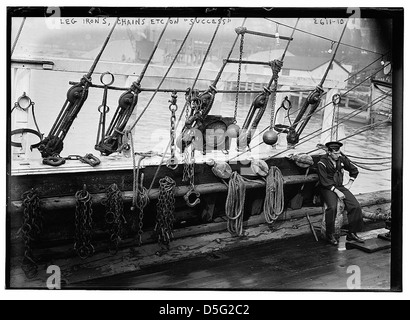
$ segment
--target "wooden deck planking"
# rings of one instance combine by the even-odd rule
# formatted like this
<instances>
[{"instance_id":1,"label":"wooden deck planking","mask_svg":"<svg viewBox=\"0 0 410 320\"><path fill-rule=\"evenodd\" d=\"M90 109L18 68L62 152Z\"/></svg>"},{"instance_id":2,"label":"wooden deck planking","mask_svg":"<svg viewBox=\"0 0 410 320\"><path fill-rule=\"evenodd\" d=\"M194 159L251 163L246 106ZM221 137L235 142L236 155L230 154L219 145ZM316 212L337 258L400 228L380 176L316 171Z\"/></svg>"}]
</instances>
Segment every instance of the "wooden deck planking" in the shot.
<instances>
[{"instance_id":1,"label":"wooden deck planking","mask_svg":"<svg viewBox=\"0 0 410 320\"><path fill-rule=\"evenodd\" d=\"M389 290L390 286L390 248L369 254L357 249L342 251L323 242L315 242L309 234L288 239L259 244L233 250L215 253L219 258L209 255L172 263L145 268L137 271L70 285L68 288L78 288L135 289L151 289L160 290L173 289L196 290L216 290L221 289L252 290L347 290L347 280L350 275L346 272L348 265L356 265L360 267L362 272L361 289L378 291Z\"/></svg>"}]
</instances>

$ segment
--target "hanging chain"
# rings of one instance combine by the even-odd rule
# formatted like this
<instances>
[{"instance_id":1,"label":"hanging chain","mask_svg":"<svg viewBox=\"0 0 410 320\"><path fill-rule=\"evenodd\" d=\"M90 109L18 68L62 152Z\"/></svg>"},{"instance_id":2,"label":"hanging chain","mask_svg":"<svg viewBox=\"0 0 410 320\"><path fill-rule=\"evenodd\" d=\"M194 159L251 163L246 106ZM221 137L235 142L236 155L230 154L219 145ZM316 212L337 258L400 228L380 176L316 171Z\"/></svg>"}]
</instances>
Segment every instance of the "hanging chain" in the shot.
<instances>
[{"instance_id":1,"label":"hanging chain","mask_svg":"<svg viewBox=\"0 0 410 320\"><path fill-rule=\"evenodd\" d=\"M106 198L102 202L106 209L105 220L106 224L109 226L110 232L110 240L113 246L115 254L117 253L119 244L121 242L124 229L124 224L127 223L123 213L124 213L124 207L122 194L117 185L115 183L107 188L106 193Z\"/></svg>"},{"instance_id":2,"label":"hanging chain","mask_svg":"<svg viewBox=\"0 0 410 320\"><path fill-rule=\"evenodd\" d=\"M193 176L194 172L194 159L191 159L191 152L188 147L184 150L183 157L184 162L183 179L181 179L185 182L187 182L191 181L191 177Z\"/></svg>"},{"instance_id":3,"label":"hanging chain","mask_svg":"<svg viewBox=\"0 0 410 320\"><path fill-rule=\"evenodd\" d=\"M187 121L189 117L189 114L190 110L189 106L191 106L192 96L192 90L191 88L187 88L185 95L186 102L185 103L185 115L186 119L185 120Z\"/></svg>"},{"instance_id":4,"label":"hanging chain","mask_svg":"<svg viewBox=\"0 0 410 320\"><path fill-rule=\"evenodd\" d=\"M240 83L241 74L242 62L243 53L244 41L244 33L241 33L240 45L239 60L238 68L237 83L237 90L235 100L234 119L233 123L236 124L237 120L236 121L237 116L238 106L239 95Z\"/></svg>"},{"instance_id":5,"label":"hanging chain","mask_svg":"<svg viewBox=\"0 0 410 320\"><path fill-rule=\"evenodd\" d=\"M200 194L195 188L195 180L194 182L195 174L195 149L193 145L192 146L190 157L189 162L189 171L187 171L186 176L186 180L183 181L189 181L190 185L189 190L184 196L184 199L189 207L193 207L200 203ZM190 202L190 199L189 199L192 194L195 194L196 198L193 202Z\"/></svg>"},{"instance_id":6,"label":"hanging chain","mask_svg":"<svg viewBox=\"0 0 410 320\"><path fill-rule=\"evenodd\" d=\"M160 187L158 200L157 207L157 211L156 224L154 230L156 232L158 239L158 243L161 244L168 245L173 238L173 226L175 219L174 213L175 209L175 194L176 182L170 177L167 176L159 180Z\"/></svg>"},{"instance_id":7,"label":"hanging chain","mask_svg":"<svg viewBox=\"0 0 410 320\"><path fill-rule=\"evenodd\" d=\"M85 184L83 190L77 191L75 195L76 200L75 221L75 240L74 249L78 255L81 259L85 259L92 255L96 251L91 243L92 233L92 226L93 222L92 215L93 212L92 207L92 199L91 195L87 192Z\"/></svg>"},{"instance_id":8,"label":"hanging chain","mask_svg":"<svg viewBox=\"0 0 410 320\"><path fill-rule=\"evenodd\" d=\"M143 186L144 178L144 173L141 173L141 179L139 172L141 165L142 160L146 158L149 154L144 154L139 157L136 171L134 168L134 176L133 197L131 209L132 212L138 209L138 219L133 218L133 222L131 228L133 230L138 230L138 234L137 239L138 246L141 246L142 244L143 225L144 211L145 207L149 204L149 199L148 190Z\"/></svg>"},{"instance_id":9,"label":"hanging chain","mask_svg":"<svg viewBox=\"0 0 410 320\"><path fill-rule=\"evenodd\" d=\"M22 196L23 204L23 218L24 216L23 224L21 228L18 233L21 233L25 248L24 256L22 264L22 268L27 278L32 279L37 275L38 269L37 263L34 260L32 248L32 243L38 237L42 230L43 224L43 220L40 209L40 200L35 190L34 189L24 192Z\"/></svg>"},{"instance_id":10,"label":"hanging chain","mask_svg":"<svg viewBox=\"0 0 410 320\"><path fill-rule=\"evenodd\" d=\"M169 109L171 112L171 116L170 121L171 125L170 132L170 140L171 140L170 144L171 158L167 161L166 166L171 169L174 170L178 168L178 160L175 155L176 145L175 147L176 126L176 112L178 108L177 103L176 105L177 99L177 95L176 91L174 91L171 96L170 104Z\"/></svg>"},{"instance_id":11,"label":"hanging chain","mask_svg":"<svg viewBox=\"0 0 410 320\"><path fill-rule=\"evenodd\" d=\"M272 93L271 104L271 111L270 126L270 130L273 130L275 123L275 112L276 98L279 74L283 65L283 61L275 59L273 62L271 66L273 74L273 81L274 81L272 89L268 88L271 92Z\"/></svg>"}]
</instances>

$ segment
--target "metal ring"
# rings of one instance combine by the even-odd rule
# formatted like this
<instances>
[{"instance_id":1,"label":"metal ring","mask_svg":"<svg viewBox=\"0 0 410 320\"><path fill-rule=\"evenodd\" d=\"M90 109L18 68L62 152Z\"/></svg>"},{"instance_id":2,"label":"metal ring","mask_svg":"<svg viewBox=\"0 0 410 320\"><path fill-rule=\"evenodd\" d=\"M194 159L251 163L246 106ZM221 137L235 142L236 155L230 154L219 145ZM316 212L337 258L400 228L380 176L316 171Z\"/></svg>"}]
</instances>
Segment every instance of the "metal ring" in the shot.
<instances>
[{"instance_id":1,"label":"metal ring","mask_svg":"<svg viewBox=\"0 0 410 320\"><path fill-rule=\"evenodd\" d=\"M332 102L334 105L338 105L341 101L341 95L339 94L334 94L332 97Z\"/></svg>"},{"instance_id":2,"label":"metal ring","mask_svg":"<svg viewBox=\"0 0 410 320\"><path fill-rule=\"evenodd\" d=\"M100 113L107 113L111 110L110 109L107 105L104 106L105 105L100 105L98 108L98 110ZM104 107L104 111L102 112L101 109L103 107Z\"/></svg>"},{"instance_id":3,"label":"metal ring","mask_svg":"<svg viewBox=\"0 0 410 320\"><path fill-rule=\"evenodd\" d=\"M60 157L54 156L49 156L51 157L44 158L42 162L43 162L43 164L54 166L59 166L65 163L66 161L65 159Z\"/></svg>"},{"instance_id":4,"label":"metal ring","mask_svg":"<svg viewBox=\"0 0 410 320\"><path fill-rule=\"evenodd\" d=\"M274 130L280 133L288 133L289 131L290 126L282 124L275 124L274 126Z\"/></svg>"},{"instance_id":5,"label":"metal ring","mask_svg":"<svg viewBox=\"0 0 410 320\"><path fill-rule=\"evenodd\" d=\"M107 71L107 72L102 73L100 77L100 81L103 85L107 86L111 86L109 85L113 84L115 79L113 74ZM105 83L103 80L106 75L110 75L111 77L111 81L109 83Z\"/></svg>"},{"instance_id":6,"label":"metal ring","mask_svg":"<svg viewBox=\"0 0 410 320\"><path fill-rule=\"evenodd\" d=\"M31 99L27 96L25 92L24 91L23 95L18 98L17 103L18 107L24 110L27 110L32 104L32 103ZM28 101L28 105L25 107L21 106L21 103L19 103L23 100L24 100Z\"/></svg>"},{"instance_id":7,"label":"metal ring","mask_svg":"<svg viewBox=\"0 0 410 320\"><path fill-rule=\"evenodd\" d=\"M169 109L171 112L176 112L178 109L177 105L175 104L170 104Z\"/></svg>"},{"instance_id":8,"label":"metal ring","mask_svg":"<svg viewBox=\"0 0 410 320\"><path fill-rule=\"evenodd\" d=\"M178 167L179 162L177 158L176 157L172 157L166 162L166 166L171 169L174 170L176 170Z\"/></svg>"},{"instance_id":9,"label":"metal ring","mask_svg":"<svg viewBox=\"0 0 410 320\"><path fill-rule=\"evenodd\" d=\"M281 106L282 107L286 110L290 109L292 106L292 105L289 99L288 100L288 96L286 96L283 100ZM286 107L285 102L287 102L287 106Z\"/></svg>"}]
</instances>

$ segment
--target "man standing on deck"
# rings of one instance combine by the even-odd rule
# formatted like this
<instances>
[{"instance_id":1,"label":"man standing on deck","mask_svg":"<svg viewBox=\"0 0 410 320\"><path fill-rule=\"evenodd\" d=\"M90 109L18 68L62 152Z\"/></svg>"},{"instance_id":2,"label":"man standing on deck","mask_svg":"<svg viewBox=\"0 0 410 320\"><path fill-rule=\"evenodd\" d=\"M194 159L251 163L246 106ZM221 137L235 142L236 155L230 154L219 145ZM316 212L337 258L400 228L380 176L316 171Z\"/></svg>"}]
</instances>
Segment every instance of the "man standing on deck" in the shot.
<instances>
[{"instance_id":1,"label":"man standing on deck","mask_svg":"<svg viewBox=\"0 0 410 320\"><path fill-rule=\"evenodd\" d=\"M333 245L339 244L334 235L335 230L335 221L337 210L338 199L344 201L348 219L348 233L346 239L348 241L364 242L364 240L358 237L356 233L361 231L363 227L363 219L361 207L359 203L353 194L349 190L357 176L359 172L357 167L353 165L349 159L345 155L341 154L340 148L343 144L337 141L332 141L325 144L327 151L326 155L322 156L318 164L319 181L321 186L321 193L323 200L328 206L325 212L326 230L326 240ZM343 186L343 176L344 170L348 170L350 178L347 184Z\"/></svg>"}]
</instances>

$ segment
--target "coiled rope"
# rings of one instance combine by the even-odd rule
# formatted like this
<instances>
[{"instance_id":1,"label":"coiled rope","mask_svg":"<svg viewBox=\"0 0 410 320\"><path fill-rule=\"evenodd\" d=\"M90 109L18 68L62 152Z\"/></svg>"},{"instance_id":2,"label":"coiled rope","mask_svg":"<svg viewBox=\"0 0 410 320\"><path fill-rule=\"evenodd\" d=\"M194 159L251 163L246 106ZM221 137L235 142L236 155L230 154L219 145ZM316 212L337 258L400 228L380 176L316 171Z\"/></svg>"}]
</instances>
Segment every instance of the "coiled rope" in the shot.
<instances>
[{"instance_id":1,"label":"coiled rope","mask_svg":"<svg viewBox=\"0 0 410 320\"><path fill-rule=\"evenodd\" d=\"M236 172L233 172L229 181L227 198L225 208L225 212L228 219L227 224L227 228L229 232L233 235L240 236L243 234L243 219L244 209L246 190L245 182L242 176Z\"/></svg>"},{"instance_id":2,"label":"coiled rope","mask_svg":"<svg viewBox=\"0 0 410 320\"><path fill-rule=\"evenodd\" d=\"M264 205L264 211L265 219L267 223L272 224L282 213L284 209L284 193L283 189L284 181L283 176L279 168L273 166L269 169L269 173L266 179L266 193Z\"/></svg>"}]
</instances>

